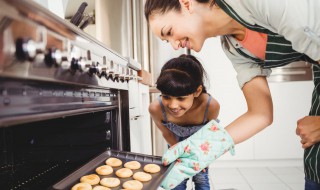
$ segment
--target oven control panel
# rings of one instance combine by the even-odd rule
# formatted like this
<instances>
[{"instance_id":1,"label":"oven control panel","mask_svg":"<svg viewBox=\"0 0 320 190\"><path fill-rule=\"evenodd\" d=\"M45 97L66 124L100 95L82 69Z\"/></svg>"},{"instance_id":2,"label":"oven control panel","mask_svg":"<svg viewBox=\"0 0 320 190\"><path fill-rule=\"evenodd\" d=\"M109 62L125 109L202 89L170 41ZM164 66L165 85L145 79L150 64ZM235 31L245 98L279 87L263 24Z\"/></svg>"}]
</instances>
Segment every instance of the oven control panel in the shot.
<instances>
[{"instance_id":1,"label":"oven control panel","mask_svg":"<svg viewBox=\"0 0 320 190\"><path fill-rule=\"evenodd\" d=\"M31 3L21 2L21 6L12 6L17 1L0 1L0 17L1 21L0 34L1 39L0 44L0 76L62 82L82 84L121 89L127 89L129 80L138 80L137 72L134 67L130 67L130 59L123 57L70 23L54 15L41 7Z\"/></svg>"}]
</instances>

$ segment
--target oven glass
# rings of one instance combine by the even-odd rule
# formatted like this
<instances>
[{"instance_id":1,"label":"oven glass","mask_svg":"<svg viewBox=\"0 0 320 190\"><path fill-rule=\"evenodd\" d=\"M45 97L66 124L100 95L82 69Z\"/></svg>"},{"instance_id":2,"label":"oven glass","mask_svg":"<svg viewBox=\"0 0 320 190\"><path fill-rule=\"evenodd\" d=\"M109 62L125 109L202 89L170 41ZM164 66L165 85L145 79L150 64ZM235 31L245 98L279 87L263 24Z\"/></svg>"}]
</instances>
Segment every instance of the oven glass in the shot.
<instances>
[{"instance_id":1,"label":"oven glass","mask_svg":"<svg viewBox=\"0 0 320 190\"><path fill-rule=\"evenodd\" d=\"M14 126L6 128L0 128L1 144L0 185L1 189L43 190L48 188L48 184L53 184L72 172L102 152L109 148L115 148L113 142L116 142L117 135L112 135L116 131L118 110L117 109L103 111L54 119Z\"/></svg>"}]
</instances>

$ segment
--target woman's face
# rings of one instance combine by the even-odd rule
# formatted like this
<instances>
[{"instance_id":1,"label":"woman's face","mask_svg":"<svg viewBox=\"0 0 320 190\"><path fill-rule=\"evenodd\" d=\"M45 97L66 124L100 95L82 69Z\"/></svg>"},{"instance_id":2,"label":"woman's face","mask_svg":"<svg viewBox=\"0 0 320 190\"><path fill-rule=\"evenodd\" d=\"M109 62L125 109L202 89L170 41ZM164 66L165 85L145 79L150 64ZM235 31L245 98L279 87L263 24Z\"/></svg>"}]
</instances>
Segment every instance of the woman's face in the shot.
<instances>
[{"instance_id":1,"label":"woman's face","mask_svg":"<svg viewBox=\"0 0 320 190\"><path fill-rule=\"evenodd\" d=\"M185 96L181 96L175 97L177 96L171 96L163 94L162 93L161 99L162 97L162 102L165 108L167 114L168 113L174 117L180 117L184 115L192 106L194 101L194 94L192 94Z\"/></svg>"},{"instance_id":2,"label":"woman's face","mask_svg":"<svg viewBox=\"0 0 320 190\"><path fill-rule=\"evenodd\" d=\"M191 49L197 52L200 51L207 36L204 29L203 19L196 14L191 14L182 8L181 12L169 11L163 14L154 13L149 20L150 27L152 31L155 35L161 39L170 43L175 50L182 48L186 48Z\"/></svg>"}]
</instances>

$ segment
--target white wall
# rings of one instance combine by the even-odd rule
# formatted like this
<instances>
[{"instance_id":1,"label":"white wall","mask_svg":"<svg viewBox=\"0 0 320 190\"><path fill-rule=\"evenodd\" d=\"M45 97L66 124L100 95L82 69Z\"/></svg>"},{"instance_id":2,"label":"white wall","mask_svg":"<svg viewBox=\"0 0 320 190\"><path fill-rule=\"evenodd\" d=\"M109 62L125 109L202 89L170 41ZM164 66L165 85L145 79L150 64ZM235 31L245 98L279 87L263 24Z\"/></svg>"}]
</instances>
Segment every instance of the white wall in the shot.
<instances>
[{"instance_id":1,"label":"white wall","mask_svg":"<svg viewBox=\"0 0 320 190\"><path fill-rule=\"evenodd\" d=\"M311 102L311 95L313 87L312 81L300 81L297 82L269 83L273 99L274 109L274 121L272 125L258 134L254 137L236 146L236 156L232 157L228 153L218 160L243 160L298 159L302 159L303 155L303 150L300 144L300 139L295 135L296 121L308 114ZM200 53L193 53L203 64L207 72L210 82L209 91L220 103L220 114L219 118L222 125L226 126L247 110L244 97L241 90L238 85L236 78L236 73L233 68L231 63L225 55L221 47L219 38L213 38L206 41L203 48Z\"/></svg>"}]
</instances>

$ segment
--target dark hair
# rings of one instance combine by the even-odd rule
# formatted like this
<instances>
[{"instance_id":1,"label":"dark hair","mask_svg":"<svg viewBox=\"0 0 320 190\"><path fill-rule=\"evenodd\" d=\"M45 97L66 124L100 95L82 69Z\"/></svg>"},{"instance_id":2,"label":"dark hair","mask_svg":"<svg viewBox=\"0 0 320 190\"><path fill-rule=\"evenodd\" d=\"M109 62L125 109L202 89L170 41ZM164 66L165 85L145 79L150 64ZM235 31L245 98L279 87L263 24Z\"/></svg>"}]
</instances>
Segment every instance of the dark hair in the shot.
<instances>
[{"instance_id":1,"label":"dark hair","mask_svg":"<svg viewBox=\"0 0 320 190\"><path fill-rule=\"evenodd\" d=\"M204 83L204 79L208 79L206 73L201 63L195 57L191 55L186 55L184 54L176 58L171 59L165 63L161 70L160 76L157 78L156 85L157 89L161 91L161 93L172 96L183 96L191 94L195 92L200 85L202 85L202 92L207 92Z\"/></svg>"},{"instance_id":2,"label":"dark hair","mask_svg":"<svg viewBox=\"0 0 320 190\"><path fill-rule=\"evenodd\" d=\"M179 2L179 0L147 0L144 7L144 12L146 20L149 22L149 17L155 12L160 13L162 14L172 10L179 11L181 10L181 6ZM215 0L196 0L197 2L202 3L207 3L211 1L212 1L210 6L212 6L215 4Z\"/></svg>"}]
</instances>

